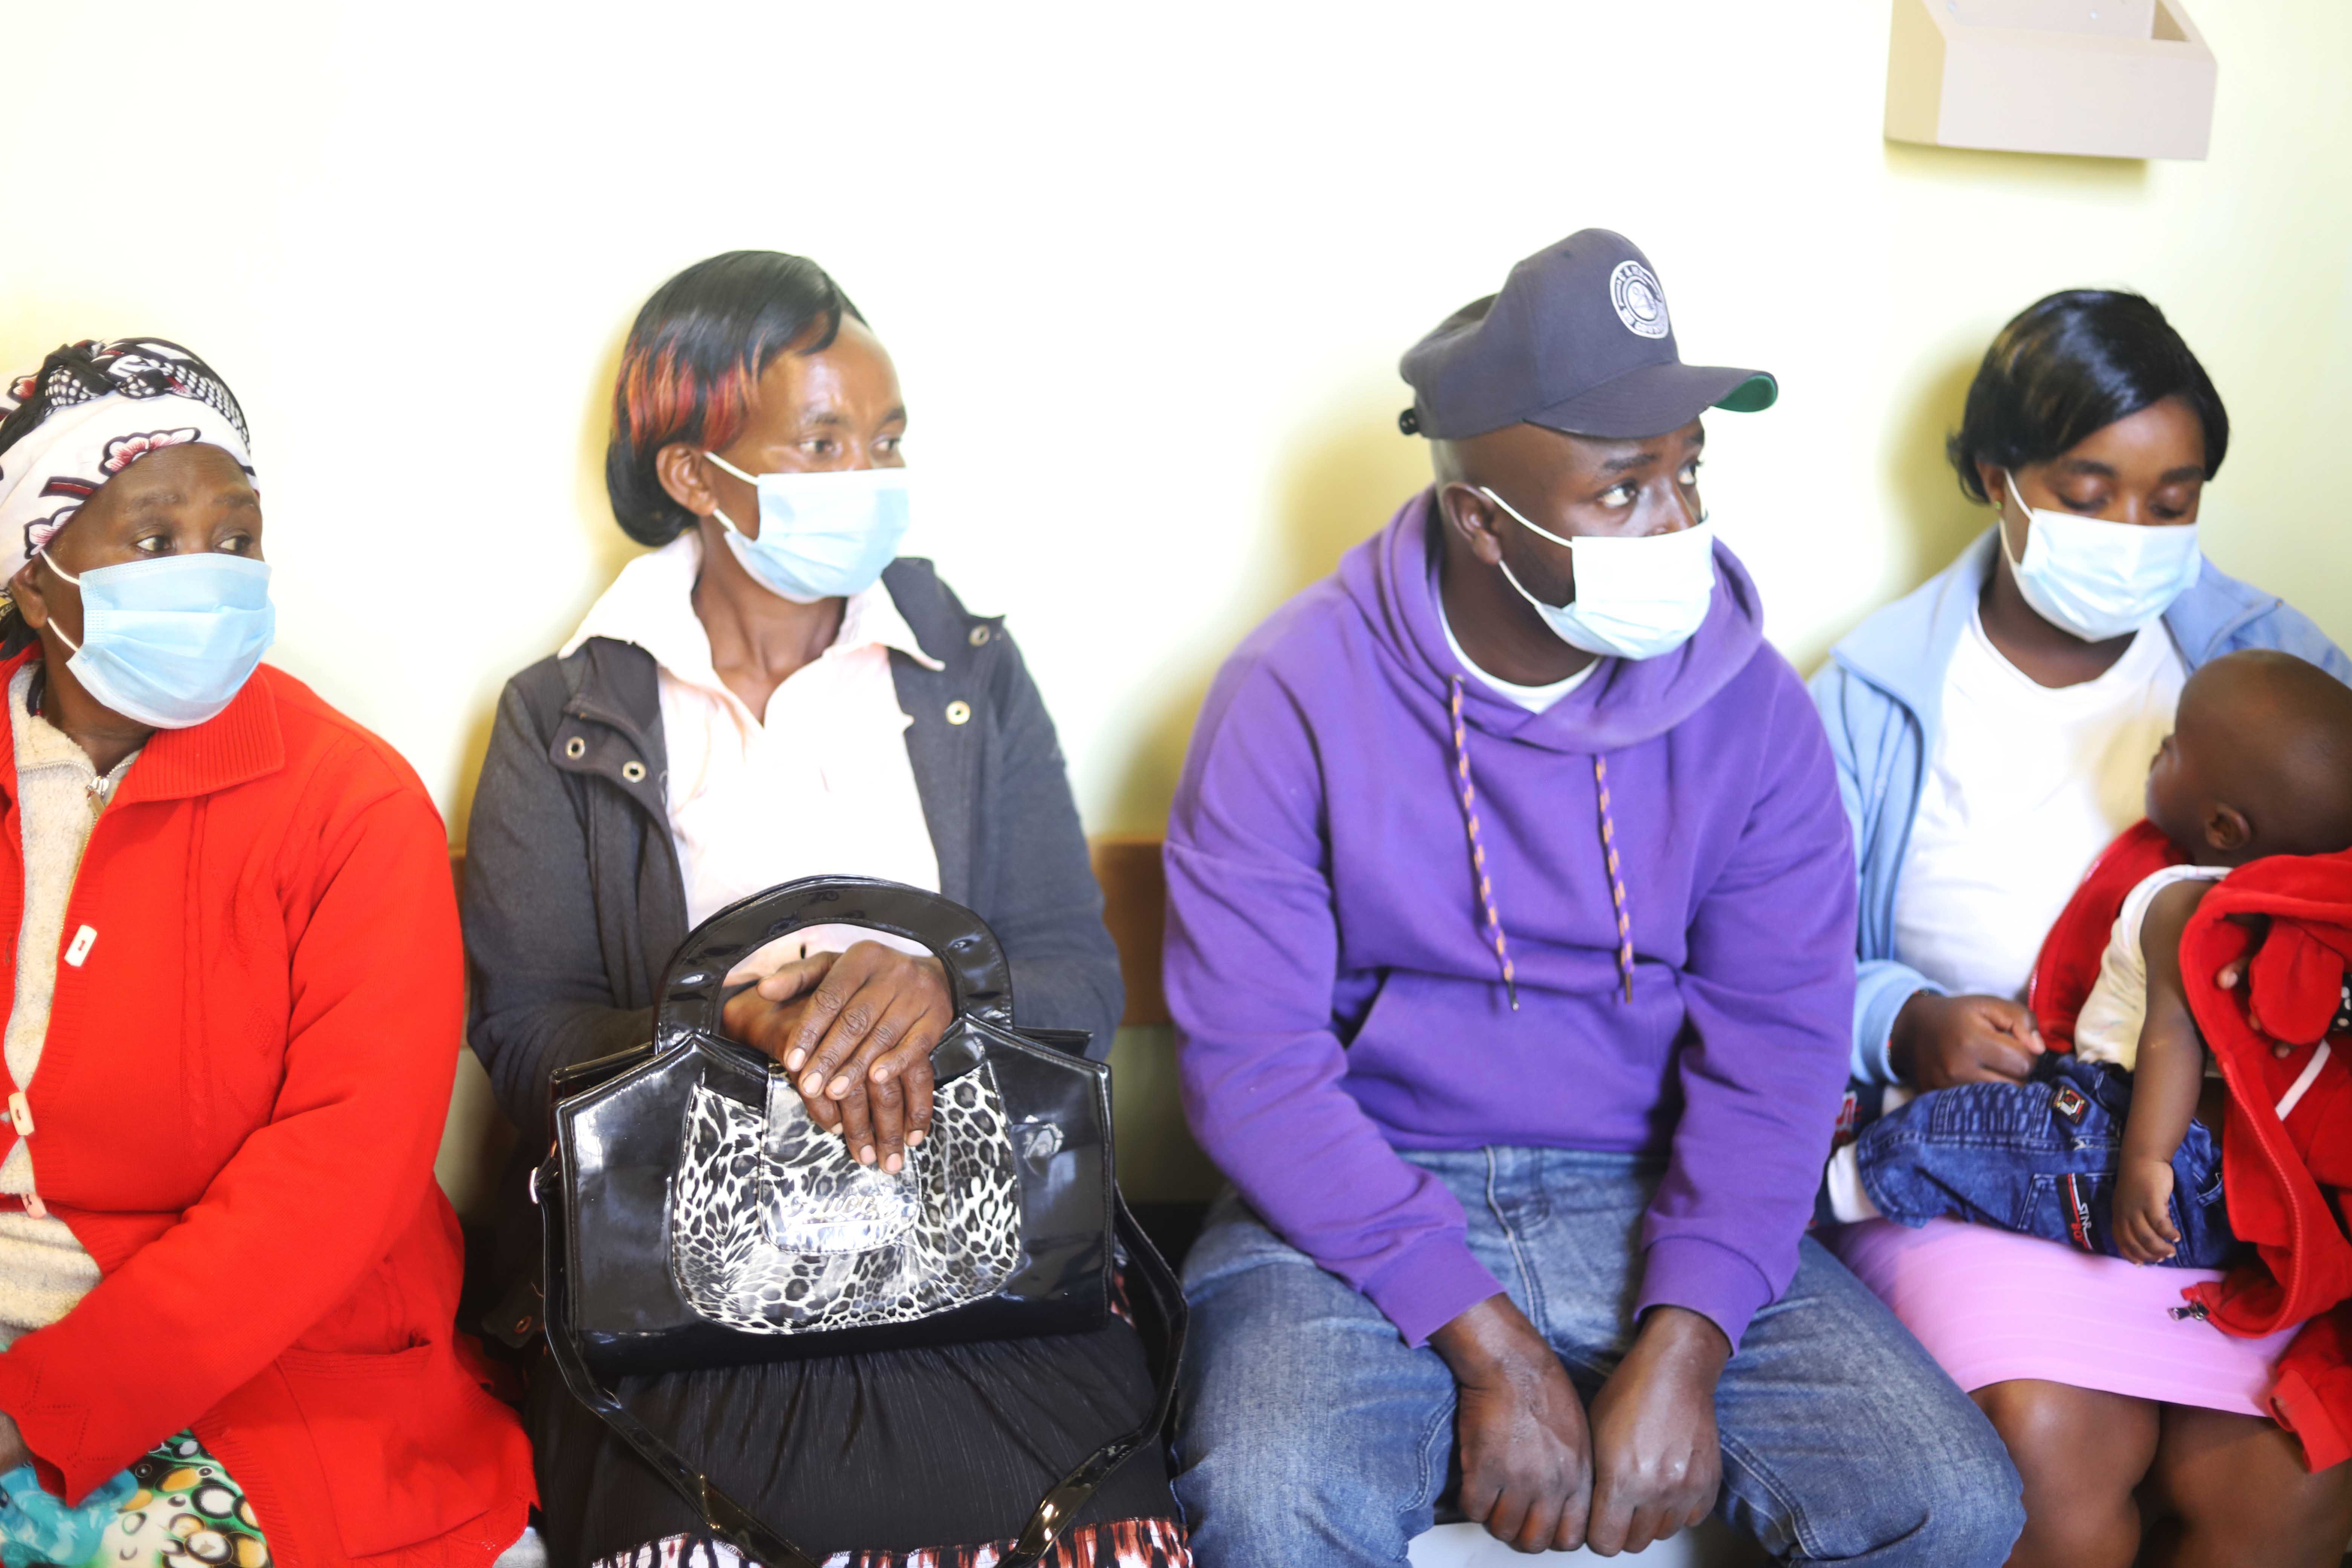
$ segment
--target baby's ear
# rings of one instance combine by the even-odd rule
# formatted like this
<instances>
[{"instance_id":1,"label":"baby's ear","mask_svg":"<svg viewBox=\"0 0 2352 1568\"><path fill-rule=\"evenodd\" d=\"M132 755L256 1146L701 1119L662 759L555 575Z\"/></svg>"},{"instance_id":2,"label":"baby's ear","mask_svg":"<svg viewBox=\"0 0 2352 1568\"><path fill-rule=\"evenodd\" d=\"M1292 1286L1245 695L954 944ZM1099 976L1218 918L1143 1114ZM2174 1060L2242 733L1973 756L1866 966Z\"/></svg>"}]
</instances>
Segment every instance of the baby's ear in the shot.
<instances>
[{"instance_id":1,"label":"baby's ear","mask_svg":"<svg viewBox=\"0 0 2352 1568\"><path fill-rule=\"evenodd\" d=\"M2252 839L2252 830L2248 818L2233 806L2216 802L2208 808L2204 825L2204 832L2210 847L2219 852L2233 853L2245 847Z\"/></svg>"}]
</instances>

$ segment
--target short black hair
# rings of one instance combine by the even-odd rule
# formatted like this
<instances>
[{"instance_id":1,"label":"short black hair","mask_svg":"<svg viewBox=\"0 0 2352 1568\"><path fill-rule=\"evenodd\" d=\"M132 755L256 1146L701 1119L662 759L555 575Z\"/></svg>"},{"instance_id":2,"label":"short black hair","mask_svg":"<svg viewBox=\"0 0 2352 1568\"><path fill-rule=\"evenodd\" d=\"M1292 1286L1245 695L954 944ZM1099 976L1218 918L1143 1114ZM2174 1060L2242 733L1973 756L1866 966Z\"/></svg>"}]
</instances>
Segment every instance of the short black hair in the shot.
<instances>
[{"instance_id":1,"label":"short black hair","mask_svg":"<svg viewBox=\"0 0 2352 1568\"><path fill-rule=\"evenodd\" d=\"M2229 431L2227 412L2204 367L2154 303L2135 292L2077 289L2046 296L2012 319L1994 339L1968 393L1960 428L1948 437L1947 450L1963 491L1977 501L1990 503L1978 465L1987 462L2010 470L2054 459L2097 431L2169 397L2179 396L2194 410L2204 430L2206 479L2216 475L2226 453Z\"/></svg>"},{"instance_id":2,"label":"short black hair","mask_svg":"<svg viewBox=\"0 0 2352 1568\"><path fill-rule=\"evenodd\" d=\"M805 257L772 251L738 250L717 255L685 268L656 289L639 312L625 345L614 397L613 424L605 467L608 493L617 522L631 538L647 545L667 544L696 520L663 489L654 464L662 447L682 440L716 449L730 441L747 416L757 381L779 354L807 339L802 353L816 353L832 346L844 318L866 320L830 275Z\"/></svg>"}]
</instances>

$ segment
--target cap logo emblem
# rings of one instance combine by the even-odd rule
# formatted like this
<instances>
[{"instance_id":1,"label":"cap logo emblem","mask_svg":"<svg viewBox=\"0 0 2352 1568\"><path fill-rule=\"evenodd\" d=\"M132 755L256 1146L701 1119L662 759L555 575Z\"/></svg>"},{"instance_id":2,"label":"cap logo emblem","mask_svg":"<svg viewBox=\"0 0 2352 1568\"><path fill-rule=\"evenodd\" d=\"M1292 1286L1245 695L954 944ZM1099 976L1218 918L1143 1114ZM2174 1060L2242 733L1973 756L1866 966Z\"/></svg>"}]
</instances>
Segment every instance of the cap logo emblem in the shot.
<instances>
[{"instance_id":1,"label":"cap logo emblem","mask_svg":"<svg viewBox=\"0 0 2352 1568\"><path fill-rule=\"evenodd\" d=\"M1642 262L1629 258L1618 264L1610 276L1611 300L1622 322L1631 331L1644 338L1658 339L1667 336L1669 326L1666 304L1658 280Z\"/></svg>"}]
</instances>

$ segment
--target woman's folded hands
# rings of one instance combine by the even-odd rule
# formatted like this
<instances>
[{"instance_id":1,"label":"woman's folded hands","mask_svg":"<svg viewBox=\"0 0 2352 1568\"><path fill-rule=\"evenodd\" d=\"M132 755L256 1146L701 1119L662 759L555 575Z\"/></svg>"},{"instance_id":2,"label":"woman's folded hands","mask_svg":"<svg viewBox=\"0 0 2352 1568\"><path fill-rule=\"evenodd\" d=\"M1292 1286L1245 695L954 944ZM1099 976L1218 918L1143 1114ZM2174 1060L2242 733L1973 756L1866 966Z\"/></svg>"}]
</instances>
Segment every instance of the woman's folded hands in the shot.
<instances>
[{"instance_id":1,"label":"woman's folded hands","mask_svg":"<svg viewBox=\"0 0 2352 1568\"><path fill-rule=\"evenodd\" d=\"M765 1053L793 1075L809 1115L822 1127L839 1133L856 1160L894 1173L904 1168L905 1151L928 1136L931 1121L933 1080L930 1054L955 1016L944 969L935 958L912 956L875 942L859 942L842 953L823 952L790 962L725 1004L724 1021L728 1035Z\"/></svg>"}]
</instances>

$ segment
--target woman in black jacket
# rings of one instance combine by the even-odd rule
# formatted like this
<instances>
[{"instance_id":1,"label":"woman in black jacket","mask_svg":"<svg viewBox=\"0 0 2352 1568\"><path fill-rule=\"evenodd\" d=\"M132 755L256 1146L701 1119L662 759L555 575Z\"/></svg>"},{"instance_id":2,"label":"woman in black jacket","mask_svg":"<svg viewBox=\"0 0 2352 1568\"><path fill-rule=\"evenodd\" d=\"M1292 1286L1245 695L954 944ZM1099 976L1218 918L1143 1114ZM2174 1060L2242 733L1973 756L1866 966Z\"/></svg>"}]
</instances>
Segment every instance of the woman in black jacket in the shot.
<instances>
[{"instance_id":1,"label":"woman in black jacket","mask_svg":"<svg viewBox=\"0 0 2352 1568\"><path fill-rule=\"evenodd\" d=\"M1122 1005L1117 965L1051 720L1001 622L971 615L923 560L892 558L906 520L899 391L887 354L831 279L804 258L734 251L688 268L647 301L624 352L606 475L616 518L633 539L661 548L629 563L562 652L523 671L505 689L470 819L464 919L472 974L471 1040L529 1153L546 1149L549 1073L647 1041L663 966L693 924L736 898L803 874L869 874L930 887L987 919L1008 954L1021 1026L1085 1030L1106 1053ZM814 1555L847 1551L861 1568L990 1562L1068 1467L1149 1409L1150 1383L1134 1328L1117 1321L1091 1334L827 1358L624 1380L623 1399L695 1467ZM868 1165L894 1172L929 1128L929 1053L952 1013L940 965L908 945L840 927L807 932L737 972L767 974L727 1006L727 1029L792 1071L810 1113ZM552 1562L653 1565L673 1545L732 1556L698 1535L698 1517L568 1393L543 1361L533 1372L530 1416ZM1116 1470L1048 1561L1134 1565L1189 1563L1157 1450Z\"/></svg>"}]
</instances>

